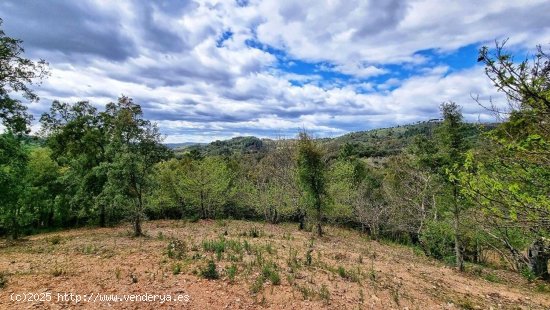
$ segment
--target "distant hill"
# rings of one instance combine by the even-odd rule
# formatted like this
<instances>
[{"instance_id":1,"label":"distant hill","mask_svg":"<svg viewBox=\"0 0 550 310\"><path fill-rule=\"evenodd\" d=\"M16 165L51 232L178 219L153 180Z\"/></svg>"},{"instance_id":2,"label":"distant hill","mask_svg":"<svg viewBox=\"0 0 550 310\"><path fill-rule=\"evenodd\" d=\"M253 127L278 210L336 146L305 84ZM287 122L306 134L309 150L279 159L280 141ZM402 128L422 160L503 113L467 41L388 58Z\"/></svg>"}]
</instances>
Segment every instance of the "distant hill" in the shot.
<instances>
[{"instance_id":1,"label":"distant hill","mask_svg":"<svg viewBox=\"0 0 550 310\"><path fill-rule=\"evenodd\" d=\"M182 142L184 143L164 143L167 147L174 150L179 149L185 148L194 145L201 145L206 143L187 142Z\"/></svg>"},{"instance_id":2,"label":"distant hill","mask_svg":"<svg viewBox=\"0 0 550 310\"><path fill-rule=\"evenodd\" d=\"M350 133L334 138L322 138L318 139L326 148L329 154L335 156L338 154L342 147L346 146L348 154L366 158L371 157L384 157L394 155L400 153L414 141L414 137L419 135L428 137L433 134L434 129L440 124L440 120L431 120L413 124L355 132ZM215 155L228 156L234 154L257 154L265 152L271 147L275 145L275 140L267 139L262 139L252 136L246 136L244 137L236 137L226 140L219 140L206 144L183 143L174 148L175 153L180 156L187 152L196 151L203 155ZM471 124L470 129L469 136L473 138L478 136L481 131L494 128L496 124L483 124L482 126ZM293 138L285 141L293 141Z\"/></svg>"}]
</instances>

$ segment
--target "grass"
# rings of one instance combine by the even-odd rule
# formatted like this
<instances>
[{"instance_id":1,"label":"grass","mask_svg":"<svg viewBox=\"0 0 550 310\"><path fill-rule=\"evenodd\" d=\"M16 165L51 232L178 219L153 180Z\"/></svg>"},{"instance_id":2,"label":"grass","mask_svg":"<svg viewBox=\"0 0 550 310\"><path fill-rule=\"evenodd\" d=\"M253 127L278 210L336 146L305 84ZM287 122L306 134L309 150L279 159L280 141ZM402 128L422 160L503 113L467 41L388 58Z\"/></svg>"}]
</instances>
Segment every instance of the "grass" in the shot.
<instances>
[{"instance_id":1,"label":"grass","mask_svg":"<svg viewBox=\"0 0 550 310\"><path fill-rule=\"evenodd\" d=\"M202 269L201 268L200 274L203 278L211 280L214 280L219 278L219 276L215 262L212 260L210 260L206 266Z\"/></svg>"},{"instance_id":2,"label":"grass","mask_svg":"<svg viewBox=\"0 0 550 310\"><path fill-rule=\"evenodd\" d=\"M181 273L181 265L178 263L173 266L172 271L173 275L177 275Z\"/></svg>"},{"instance_id":3,"label":"grass","mask_svg":"<svg viewBox=\"0 0 550 310\"><path fill-rule=\"evenodd\" d=\"M237 266L234 264L230 265L232 266L227 267L227 275L230 282L230 283L234 283L235 282L235 278L237 271Z\"/></svg>"},{"instance_id":4,"label":"grass","mask_svg":"<svg viewBox=\"0 0 550 310\"><path fill-rule=\"evenodd\" d=\"M490 282L497 283L501 283L502 281L498 276L493 273L489 273L485 275L484 274L483 278L488 281Z\"/></svg>"}]
</instances>

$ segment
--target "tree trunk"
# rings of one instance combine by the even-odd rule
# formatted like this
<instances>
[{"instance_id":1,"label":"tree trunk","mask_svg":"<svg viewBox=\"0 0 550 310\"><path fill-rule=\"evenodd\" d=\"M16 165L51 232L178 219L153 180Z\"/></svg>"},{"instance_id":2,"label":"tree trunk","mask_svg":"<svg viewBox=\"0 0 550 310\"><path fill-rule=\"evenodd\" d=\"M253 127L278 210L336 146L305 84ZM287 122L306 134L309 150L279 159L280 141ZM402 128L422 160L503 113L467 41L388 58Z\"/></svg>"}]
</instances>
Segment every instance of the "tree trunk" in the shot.
<instances>
[{"instance_id":1,"label":"tree trunk","mask_svg":"<svg viewBox=\"0 0 550 310\"><path fill-rule=\"evenodd\" d=\"M320 238L323 234L322 228L321 224L322 220L321 205L319 201L317 203L317 233Z\"/></svg>"},{"instance_id":2,"label":"tree trunk","mask_svg":"<svg viewBox=\"0 0 550 310\"><path fill-rule=\"evenodd\" d=\"M137 209L134 215L134 235L135 237L139 237L143 235L141 225L141 214L143 209L142 208L142 202L141 197L142 196L138 195Z\"/></svg>"},{"instance_id":3,"label":"tree trunk","mask_svg":"<svg viewBox=\"0 0 550 310\"><path fill-rule=\"evenodd\" d=\"M200 202L202 217L204 219L208 218L207 217L206 211L204 205L204 195L202 189L200 192Z\"/></svg>"},{"instance_id":4,"label":"tree trunk","mask_svg":"<svg viewBox=\"0 0 550 310\"><path fill-rule=\"evenodd\" d=\"M454 217L454 244L456 260L456 266L459 271L464 271L464 263L463 254L461 249L460 234L460 222L458 200L458 190L455 184L453 191L454 201L454 211L453 209Z\"/></svg>"},{"instance_id":5,"label":"tree trunk","mask_svg":"<svg viewBox=\"0 0 550 310\"><path fill-rule=\"evenodd\" d=\"M99 226L101 227L105 227L106 225L105 205L102 202L100 206L99 221Z\"/></svg>"},{"instance_id":6,"label":"tree trunk","mask_svg":"<svg viewBox=\"0 0 550 310\"><path fill-rule=\"evenodd\" d=\"M299 215L298 213L299 221L299 230L304 230L305 228L305 212L303 210L299 210Z\"/></svg>"},{"instance_id":7,"label":"tree trunk","mask_svg":"<svg viewBox=\"0 0 550 310\"><path fill-rule=\"evenodd\" d=\"M546 280L550 280L550 276L548 270L548 261L550 258L550 239L540 237L533 242L528 251L528 266L531 272L537 277Z\"/></svg>"}]
</instances>

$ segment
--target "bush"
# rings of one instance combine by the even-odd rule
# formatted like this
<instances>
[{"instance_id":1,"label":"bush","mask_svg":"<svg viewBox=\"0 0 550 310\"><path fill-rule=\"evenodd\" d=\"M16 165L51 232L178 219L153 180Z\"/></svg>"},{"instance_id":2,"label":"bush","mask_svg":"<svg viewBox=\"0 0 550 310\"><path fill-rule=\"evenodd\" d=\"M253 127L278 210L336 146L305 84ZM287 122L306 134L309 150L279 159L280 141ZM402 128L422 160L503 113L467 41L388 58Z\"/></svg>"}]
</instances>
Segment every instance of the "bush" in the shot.
<instances>
[{"instance_id":1,"label":"bush","mask_svg":"<svg viewBox=\"0 0 550 310\"><path fill-rule=\"evenodd\" d=\"M174 239L170 241L169 242L167 246L167 254L169 258L174 259L183 259L185 256L186 250L187 248L185 242L182 241L178 239Z\"/></svg>"},{"instance_id":2,"label":"bush","mask_svg":"<svg viewBox=\"0 0 550 310\"><path fill-rule=\"evenodd\" d=\"M443 260L446 262L451 263L455 262L453 229L449 223L441 222L429 222L426 228L420 239L424 251L427 255L437 259Z\"/></svg>"},{"instance_id":3,"label":"bush","mask_svg":"<svg viewBox=\"0 0 550 310\"><path fill-rule=\"evenodd\" d=\"M200 272L200 274L203 278L212 280L217 279L219 278L219 274L218 274L216 265L214 261L212 260L210 260L205 268L203 268Z\"/></svg>"},{"instance_id":4,"label":"bush","mask_svg":"<svg viewBox=\"0 0 550 310\"><path fill-rule=\"evenodd\" d=\"M262 275L264 279L268 280L274 285L279 285L281 282L280 276L276 269L276 265L268 265L270 264L264 266L262 270Z\"/></svg>"},{"instance_id":5,"label":"bush","mask_svg":"<svg viewBox=\"0 0 550 310\"><path fill-rule=\"evenodd\" d=\"M7 284L8 283L7 274L4 272L0 272L0 289L4 288Z\"/></svg>"}]
</instances>

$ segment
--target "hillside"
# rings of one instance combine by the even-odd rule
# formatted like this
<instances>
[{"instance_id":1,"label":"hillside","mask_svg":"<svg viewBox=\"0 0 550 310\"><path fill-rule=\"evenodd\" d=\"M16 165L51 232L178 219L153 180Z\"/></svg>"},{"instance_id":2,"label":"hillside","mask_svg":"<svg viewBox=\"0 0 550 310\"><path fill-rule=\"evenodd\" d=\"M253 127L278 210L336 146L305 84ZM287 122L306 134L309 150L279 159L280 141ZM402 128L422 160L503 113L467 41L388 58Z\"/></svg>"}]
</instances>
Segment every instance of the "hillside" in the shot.
<instances>
[{"instance_id":1,"label":"hillside","mask_svg":"<svg viewBox=\"0 0 550 310\"><path fill-rule=\"evenodd\" d=\"M327 235L321 238L313 238L311 233L297 230L294 224L272 225L261 223L237 221L202 221L195 223L184 221L151 221L144 226L146 238L132 238L128 227L78 229L55 233L37 235L8 245L5 239L0 248L0 270L4 270L0 302L0 309L19 309L23 304L9 301L11 295L25 293L51 294L53 301L25 302L24 307L58 309L76 306L75 300L57 300L64 292L92 296L96 301L79 301L80 308L147 309L168 308L203 309L208 305L209 309L426 309L547 309L550 305L550 291L548 285L541 282L530 283L518 274L468 264L467 272L462 274L438 261L426 257L411 248L369 240L358 232L327 226ZM161 303L133 301L99 302L110 294L135 294L142 295L147 294L167 294L187 296L187 301ZM209 259L215 263L215 269L206 269ZM218 274L219 278L210 280L204 278Z\"/></svg>"},{"instance_id":2,"label":"hillside","mask_svg":"<svg viewBox=\"0 0 550 310\"><path fill-rule=\"evenodd\" d=\"M347 144L350 155L355 155L359 157L383 157L397 154L413 143L415 137L418 136L430 137L439 124L439 120L432 120L423 122L386 128L381 128L364 131L353 132L338 137L330 138L322 138L316 139L327 146L329 152L337 153L343 146ZM262 139L252 136L236 137L226 140L219 140L206 144L197 144L189 143L175 144L171 145L177 155L181 156L185 153L193 151L198 152L204 156L213 155L250 154L266 152L270 147L274 145L274 140L268 139ZM494 128L495 124L484 124L482 125L470 124L469 137L475 139L481 131ZM284 141L294 141L292 138Z\"/></svg>"}]
</instances>

